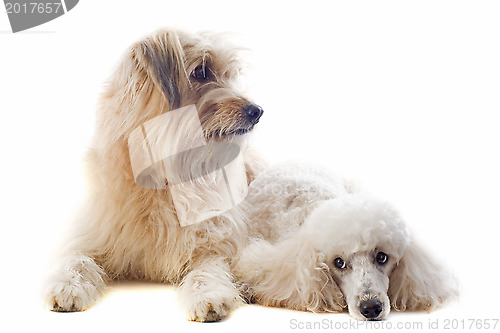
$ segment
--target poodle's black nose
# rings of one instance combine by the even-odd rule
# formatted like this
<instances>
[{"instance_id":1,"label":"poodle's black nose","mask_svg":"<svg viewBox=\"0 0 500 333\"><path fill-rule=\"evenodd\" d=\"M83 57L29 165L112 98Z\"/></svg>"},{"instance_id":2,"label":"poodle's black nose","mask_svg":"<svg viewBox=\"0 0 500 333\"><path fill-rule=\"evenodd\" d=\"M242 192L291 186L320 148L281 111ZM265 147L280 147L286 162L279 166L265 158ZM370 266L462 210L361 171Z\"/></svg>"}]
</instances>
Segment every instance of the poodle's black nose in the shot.
<instances>
[{"instance_id":1,"label":"poodle's black nose","mask_svg":"<svg viewBox=\"0 0 500 333\"><path fill-rule=\"evenodd\" d=\"M372 300L363 301L360 305L360 311L363 316L369 319L372 319L377 317L382 311L382 303L377 299L370 299Z\"/></svg>"},{"instance_id":2,"label":"poodle's black nose","mask_svg":"<svg viewBox=\"0 0 500 333\"><path fill-rule=\"evenodd\" d=\"M263 113L263 109L259 106L255 104L249 104L245 106L244 106L242 110L244 115L252 124L256 124L259 120Z\"/></svg>"}]
</instances>

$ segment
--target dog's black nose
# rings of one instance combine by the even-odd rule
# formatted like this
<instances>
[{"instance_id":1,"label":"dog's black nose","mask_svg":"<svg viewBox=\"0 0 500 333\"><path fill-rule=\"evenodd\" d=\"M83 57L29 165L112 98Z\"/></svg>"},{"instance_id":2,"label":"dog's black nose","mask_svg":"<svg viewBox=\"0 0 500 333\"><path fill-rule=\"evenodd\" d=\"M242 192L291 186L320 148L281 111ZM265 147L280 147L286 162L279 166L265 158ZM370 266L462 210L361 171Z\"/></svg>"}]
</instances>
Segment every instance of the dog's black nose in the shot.
<instances>
[{"instance_id":1,"label":"dog's black nose","mask_svg":"<svg viewBox=\"0 0 500 333\"><path fill-rule=\"evenodd\" d=\"M244 106L242 110L245 117L253 124L258 124L259 120L263 113L263 109L259 106L255 104L246 104L248 105Z\"/></svg>"},{"instance_id":2,"label":"dog's black nose","mask_svg":"<svg viewBox=\"0 0 500 333\"><path fill-rule=\"evenodd\" d=\"M372 319L377 317L382 311L382 303L377 299L370 299L372 300L363 301L360 305L360 311L363 316L369 319Z\"/></svg>"}]
</instances>

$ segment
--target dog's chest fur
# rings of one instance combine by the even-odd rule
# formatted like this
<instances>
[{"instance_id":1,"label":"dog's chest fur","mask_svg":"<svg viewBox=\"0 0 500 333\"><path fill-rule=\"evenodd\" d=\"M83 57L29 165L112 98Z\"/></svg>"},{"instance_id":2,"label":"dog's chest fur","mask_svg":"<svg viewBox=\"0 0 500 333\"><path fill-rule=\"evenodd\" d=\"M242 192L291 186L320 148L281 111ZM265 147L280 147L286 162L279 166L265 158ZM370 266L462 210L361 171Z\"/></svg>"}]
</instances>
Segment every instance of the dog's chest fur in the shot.
<instances>
[{"instance_id":1,"label":"dog's chest fur","mask_svg":"<svg viewBox=\"0 0 500 333\"><path fill-rule=\"evenodd\" d=\"M109 163L102 163L102 158L126 158L125 152L111 149L108 154L99 154L95 151L90 152L88 158L96 185L92 194L101 200L94 200L94 207L88 212L94 214L92 222L83 226L82 235L98 245L99 253L95 253L95 258L105 269L118 278L138 278L164 282L178 283L192 264L207 258L207 254L220 255L221 253L230 258L235 255L238 243L245 233L245 223L242 214L239 220L233 210L230 220L224 215L193 225L180 227L168 190L146 190L135 185L129 169L114 170L103 168ZM100 203L100 207L95 207L96 202Z\"/></svg>"}]
</instances>

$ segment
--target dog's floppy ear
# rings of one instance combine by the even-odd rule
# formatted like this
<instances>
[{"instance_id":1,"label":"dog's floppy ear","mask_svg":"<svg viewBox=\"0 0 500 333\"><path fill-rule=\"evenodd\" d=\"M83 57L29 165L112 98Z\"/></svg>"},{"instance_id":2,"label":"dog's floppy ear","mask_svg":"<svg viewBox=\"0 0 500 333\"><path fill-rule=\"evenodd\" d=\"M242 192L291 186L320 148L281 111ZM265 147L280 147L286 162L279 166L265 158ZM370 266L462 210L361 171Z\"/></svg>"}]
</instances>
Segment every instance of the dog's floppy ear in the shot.
<instances>
[{"instance_id":1,"label":"dog's floppy ear","mask_svg":"<svg viewBox=\"0 0 500 333\"><path fill-rule=\"evenodd\" d=\"M434 261L434 260L423 248L412 239L404 253L402 258L391 274L390 278L388 294L392 306L396 311L419 310L425 310L430 311L449 300L458 296L458 290L456 282L446 270Z\"/></svg>"},{"instance_id":2,"label":"dog's floppy ear","mask_svg":"<svg viewBox=\"0 0 500 333\"><path fill-rule=\"evenodd\" d=\"M299 310L341 312L346 306L345 300L342 293L337 285L332 279L328 271L328 267L324 261L324 255L316 250L311 242L297 237L292 237L277 244L271 244L264 240L255 240L244 250L240 260L236 266L236 274L244 277L243 279L251 291L251 298L261 305L276 306Z\"/></svg>"},{"instance_id":3,"label":"dog's floppy ear","mask_svg":"<svg viewBox=\"0 0 500 333\"><path fill-rule=\"evenodd\" d=\"M168 101L170 110L180 107L181 100L179 88L179 83L181 79L181 75L184 74L184 53L178 34L172 31L160 31L151 36L137 43L132 50L139 64L146 64L145 69L157 86L161 89Z\"/></svg>"}]
</instances>

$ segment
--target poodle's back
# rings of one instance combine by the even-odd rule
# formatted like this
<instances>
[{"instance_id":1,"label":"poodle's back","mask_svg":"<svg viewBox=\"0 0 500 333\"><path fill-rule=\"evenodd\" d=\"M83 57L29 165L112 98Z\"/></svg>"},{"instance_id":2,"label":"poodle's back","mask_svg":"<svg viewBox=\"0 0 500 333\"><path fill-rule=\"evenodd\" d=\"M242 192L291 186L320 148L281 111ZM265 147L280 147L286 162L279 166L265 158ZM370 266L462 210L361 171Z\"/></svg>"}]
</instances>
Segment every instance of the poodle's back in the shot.
<instances>
[{"instance_id":1,"label":"poodle's back","mask_svg":"<svg viewBox=\"0 0 500 333\"><path fill-rule=\"evenodd\" d=\"M310 166L302 164L283 164L268 169L261 173L249 187L245 204L249 213L250 223L250 236L262 238L272 243L279 241L295 233L309 213L322 201L334 198L352 191L350 183L340 177L333 176L328 172L315 166Z\"/></svg>"}]
</instances>

